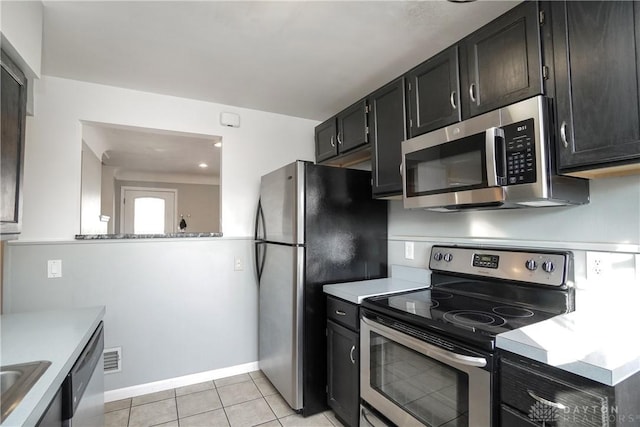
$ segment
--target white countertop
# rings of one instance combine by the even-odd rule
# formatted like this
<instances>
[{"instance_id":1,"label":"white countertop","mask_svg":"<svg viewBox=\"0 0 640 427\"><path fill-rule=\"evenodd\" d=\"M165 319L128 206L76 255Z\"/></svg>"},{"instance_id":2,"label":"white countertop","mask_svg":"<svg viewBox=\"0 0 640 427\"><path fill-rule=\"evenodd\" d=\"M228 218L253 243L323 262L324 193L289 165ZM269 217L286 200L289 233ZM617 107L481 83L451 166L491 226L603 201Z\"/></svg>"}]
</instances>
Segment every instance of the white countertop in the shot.
<instances>
[{"instance_id":1,"label":"white countertop","mask_svg":"<svg viewBox=\"0 0 640 427\"><path fill-rule=\"evenodd\" d=\"M362 300L368 297L418 289L425 288L430 286L430 279L429 272L424 269L392 265L392 277L387 278L323 285L323 291L328 294L342 299L355 304L360 304Z\"/></svg>"},{"instance_id":2,"label":"white countertop","mask_svg":"<svg viewBox=\"0 0 640 427\"><path fill-rule=\"evenodd\" d=\"M640 285L623 288L606 287L601 291L576 291L576 311L518 329L499 334L496 341L497 347L602 383L612 386L640 371L640 340L637 336L637 303L640 299ZM358 305L367 297L424 288L430 286L429 270L393 265L391 278L323 285L324 292Z\"/></svg>"},{"instance_id":3,"label":"white countertop","mask_svg":"<svg viewBox=\"0 0 640 427\"><path fill-rule=\"evenodd\" d=\"M105 307L87 308L51 311L5 314L0 317L0 364L9 365L42 360L49 360L51 364L21 402L1 425L6 426L35 425L55 395L69 371L88 342L105 313Z\"/></svg>"},{"instance_id":4,"label":"white countertop","mask_svg":"<svg viewBox=\"0 0 640 427\"><path fill-rule=\"evenodd\" d=\"M637 307L633 307L640 299L640 291L633 290L622 293L614 292L601 292L576 293L576 311L498 335L496 343L497 347L611 386L615 385L634 374L640 371L640 340L637 336Z\"/></svg>"}]
</instances>

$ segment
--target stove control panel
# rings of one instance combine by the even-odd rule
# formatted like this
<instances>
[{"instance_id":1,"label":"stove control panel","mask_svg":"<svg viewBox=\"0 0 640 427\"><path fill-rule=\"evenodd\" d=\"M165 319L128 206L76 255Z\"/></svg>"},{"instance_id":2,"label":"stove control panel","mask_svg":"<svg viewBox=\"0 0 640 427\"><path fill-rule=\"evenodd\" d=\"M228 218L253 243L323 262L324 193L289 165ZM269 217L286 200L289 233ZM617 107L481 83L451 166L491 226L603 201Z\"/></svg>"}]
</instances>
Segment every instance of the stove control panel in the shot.
<instances>
[{"instance_id":1,"label":"stove control panel","mask_svg":"<svg viewBox=\"0 0 640 427\"><path fill-rule=\"evenodd\" d=\"M499 264L499 256L490 254L474 253L473 256L472 265L475 267L483 267L488 268L497 269Z\"/></svg>"},{"instance_id":2,"label":"stove control panel","mask_svg":"<svg viewBox=\"0 0 640 427\"><path fill-rule=\"evenodd\" d=\"M572 257L571 252L518 249L475 247L447 246L435 245L432 249L429 265L430 269L436 272L460 274L482 278L492 278L543 285L558 287L562 287L567 284Z\"/></svg>"}]
</instances>

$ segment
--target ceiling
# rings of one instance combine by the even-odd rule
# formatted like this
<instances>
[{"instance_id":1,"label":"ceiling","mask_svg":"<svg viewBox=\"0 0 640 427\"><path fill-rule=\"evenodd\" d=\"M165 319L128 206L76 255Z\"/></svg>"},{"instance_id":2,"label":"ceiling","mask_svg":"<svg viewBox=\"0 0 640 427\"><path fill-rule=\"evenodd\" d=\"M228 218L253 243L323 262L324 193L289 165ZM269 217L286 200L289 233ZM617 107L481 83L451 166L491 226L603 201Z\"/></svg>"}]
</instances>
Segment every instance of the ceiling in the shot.
<instances>
[{"instance_id":1,"label":"ceiling","mask_svg":"<svg viewBox=\"0 0 640 427\"><path fill-rule=\"evenodd\" d=\"M481 0L469 3L453 3L443 0L428 1L199 1L44 1L43 74L195 99L318 120L324 120L513 7L518 2Z\"/></svg>"},{"instance_id":2,"label":"ceiling","mask_svg":"<svg viewBox=\"0 0 640 427\"><path fill-rule=\"evenodd\" d=\"M91 122L84 121L82 129L83 140L102 161L104 165L117 167L117 177L133 173L142 176L154 174L157 180L157 174L173 177L172 182L181 182L187 177L220 178L221 149L213 144L221 142L221 137L188 133ZM199 167L203 162L207 167Z\"/></svg>"}]
</instances>

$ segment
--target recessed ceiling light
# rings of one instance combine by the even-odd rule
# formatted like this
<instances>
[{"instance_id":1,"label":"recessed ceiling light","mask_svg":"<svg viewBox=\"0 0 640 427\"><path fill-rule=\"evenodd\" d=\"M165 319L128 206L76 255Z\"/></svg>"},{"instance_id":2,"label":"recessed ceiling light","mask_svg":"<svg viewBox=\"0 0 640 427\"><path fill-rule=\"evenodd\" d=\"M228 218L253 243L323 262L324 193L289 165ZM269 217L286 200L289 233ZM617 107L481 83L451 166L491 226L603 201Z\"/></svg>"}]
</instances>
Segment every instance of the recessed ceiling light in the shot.
<instances>
[{"instance_id":1,"label":"recessed ceiling light","mask_svg":"<svg viewBox=\"0 0 640 427\"><path fill-rule=\"evenodd\" d=\"M222 142L217 142L214 144L215 145L213 146L218 148L222 146Z\"/></svg>"},{"instance_id":2,"label":"recessed ceiling light","mask_svg":"<svg viewBox=\"0 0 640 427\"><path fill-rule=\"evenodd\" d=\"M207 168L208 166L208 164L204 163L200 163L198 166L201 168Z\"/></svg>"}]
</instances>

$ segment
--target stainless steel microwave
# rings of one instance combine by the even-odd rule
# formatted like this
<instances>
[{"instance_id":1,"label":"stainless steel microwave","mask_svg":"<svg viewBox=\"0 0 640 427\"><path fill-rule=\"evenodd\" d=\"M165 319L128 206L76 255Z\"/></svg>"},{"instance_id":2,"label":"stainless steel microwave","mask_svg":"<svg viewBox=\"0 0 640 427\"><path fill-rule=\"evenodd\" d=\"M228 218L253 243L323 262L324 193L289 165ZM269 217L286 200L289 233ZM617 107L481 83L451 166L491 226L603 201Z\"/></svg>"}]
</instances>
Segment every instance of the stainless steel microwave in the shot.
<instances>
[{"instance_id":1,"label":"stainless steel microwave","mask_svg":"<svg viewBox=\"0 0 640 427\"><path fill-rule=\"evenodd\" d=\"M549 125L551 105L548 98L537 96L407 140L402 143L402 153L403 199L405 208L420 208L442 211L575 205L589 203L589 180L556 175L553 160L553 144Z\"/></svg>"}]
</instances>

